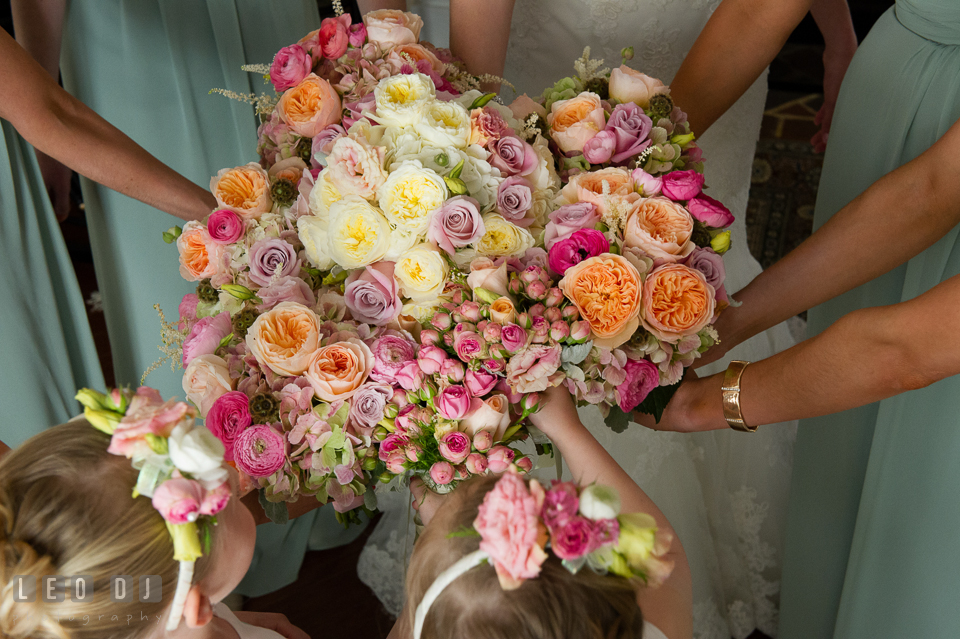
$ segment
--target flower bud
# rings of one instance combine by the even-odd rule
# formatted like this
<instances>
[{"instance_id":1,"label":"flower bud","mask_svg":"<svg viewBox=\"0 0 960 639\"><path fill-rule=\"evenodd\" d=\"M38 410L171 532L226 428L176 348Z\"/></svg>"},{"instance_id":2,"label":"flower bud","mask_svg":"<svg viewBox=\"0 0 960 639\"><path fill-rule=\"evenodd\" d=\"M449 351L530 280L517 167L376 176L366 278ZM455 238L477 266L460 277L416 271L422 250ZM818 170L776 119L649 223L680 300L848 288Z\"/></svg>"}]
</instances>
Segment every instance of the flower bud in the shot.
<instances>
[{"instance_id":1,"label":"flower bud","mask_svg":"<svg viewBox=\"0 0 960 639\"><path fill-rule=\"evenodd\" d=\"M571 304L567 306L562 309L562 316L564 320L569 321L574 321L580 318L579 312L576 306Z\"/></svg>"},{"instance_id":2,"label":"flower bud","mask_svg":"<svg viewBox=\"0 0 960 639\"><path fill-rule=\"evenodd\" d=\"M384 408L384 417L388 419L395 419L399 413L400 407L393 403L387 403ZM395 395L403 395L405 394L399 393L395 393Z\"/></svg>"},{"instance_id":3,"label":"flower bud","mask_svg":"<svg viewBox=\"0 0 960 639\"><path fill-rule=\"evenodd\" d=\"M479 321L480 317L480 306L477 302L469 301L465 301L460 306L460 313L467 321L475 323Z\"/></svg>"},{"instance_id":4,"label":"flower bud","mask_svg":"<svg viewBox=\"0 0 960 639\"><path fill-rule=\"evenodd\" d=\"M504 371L506 367L506 361L501 357L496 357L490 358L484 361L483 366L488 372L496 374Z\"/></svg>"},{"instance_id":5,"label":"flower bud","mask_svg":"<svg viewBox=\"0 0 960 639\"><path fill-rule=\"evenodd\" d=\"M369 472L375 469L377 465L378 461L376 457L367 457L362 460L361 466L363 470Z\"/></svg>"},{"instance_id":6,"label":"flower bud","mask_svg":"<svg viewBox=\"0 0 960 639\"><path fill-rule=\"evenodd\" d=\"M541 344L546 342L549 336L550 330L550 323L542 316L532 318L532 327L531 328L533 336L532 342Z\"/></svg>"},{"instance_id":7,"label":"flower bud","mask_svg":"<svg viewBox=\"0 0 960 639\"><path fill-rule=\"evenodd\" d=\"M538 409L540 402L540 398L539 393L534 392L524 395L521 401L521 407L525 413L533 413Z\"/></svg>"},{"instance_id":8,"label":"flower bud","mask_svg":"<svg viewBox=\"0 0 960 639\"><path fill-rule=\"evenodd\" d=\"M448 295L453 303L458 305L462 303L467 300L466 294L463 288L458 287L451 293Z\"/></svg>"},{"instance_id":9,"label":"flower bud","mask_svg":"<svg viewBox=\"0 0 960 639\"><path fill-rule=\"evenodd\" d=\"M231 284L224 284L219 289L229 294L235 298L242 301L253 299L256 296L253 291L246 287L241 285Z\"/></svg>"},{"instance_id":10,"label":"flower bud","mask_svg":"<svg viewBox=\"0 0 960 639\"><path fill-rule=\"evenodd\" d=\"M454 344L455 336L453 332L447 332L443 334L442 338L445 345L452 348Z\"/></svg>"},{"instance_id":11,"label":"flower bud","mask_svg":"<svg viewBox=\"0 0 960 639\"><path fill-rule=\"evenodd\" d=\"M451 383L458 383L464 379L465 373L465 368L462 362L452 358L451 358L444 361L439 372Z\"/></svg>"},{"instance_id":12,"label":"flower bud","mask_svg":"<svg viewBox=\"0 0 960 639\"><path fill-rule=\"evenodd\" d=\"M109 435L112 435L117 425L124 416L114 411L97 409L85 408L84 415L88 422L97 429Z\"/></svg>"},{"instance_id":13,"label":"flower bud","mask_svg":"<svg viewBox=\"0 0 960 639\"><path fill-rule=\"evenodd\" d=\"M406 391L407 401L408 404L416 404L421 401L419 396L416 391Z\"/></svg>"},{"instance_id":14,"label":"flower bud","mask_svg":"<svg viewBox=\"0 0 960 639\"><path fill-rule=\"evenodd\" d=\"M528 313L524 312L517 315L516 321L517 325L518 325L525 329L530 329L532 325L532 318Z\"/></svg>"},{"instance_id":15,"label":"flower bud","mask_svg":"<svg viewBox=\"0 0 960 639\"><path fill-rule=\"evenodd\" d=\"M561 320L553 322L550 326L550 339L559 342L567 338L570 334L570 326L565 322Z\"/></svg>"},{"instance_id":16,"label":"flower bud","mask_svg":"<svg viewBox=\"0 0 960 639\"><path fill-rule=\"evenodd\" d=\"M491 304L502 296L481 287L479 287L473 290L474 299L485 304Z\"/></svg>"},{"instance_id":17,"label":"flower bud","mask_svg":"<svg viewBox=\"0 0 960 639\"><path fill-rule=\"evenodd\" d=\"M544 283L538 280L527 285L525 293L528 298L535 300L543 300L546 298L548 289Z\"/></svg>"},{"instance_id":18,"label":"flower bud","mask_svg":"<svg viewBox=\"0 0 960 639\"><path fill-rule=\"evenodd\" d=\"M543 316L546 320L552 323L559 321L562 317L562 312L559 308L555 307L549 307L544 310Z\"/></svg>"},{"instance_id":19,"label":"flower bud","mask_svg":"<svg viewBox=\"0 0 960 639\"><path fill-rule=\"evenodd\" d=\"M493 434L488 431L478 431L473 438L473 445L479 452L484 452L490 449L493 444Z\"/></svg>"},{"instance_id":20,"label":"flower bud","mask_svg":"<svg viewBox=\"0 0 960 639\"><path fill-rule=\"evenodd\" d=\"M449 329L452 325L452 319L450 314L443 312L437 312L430 318L430 324L439 331L444 331Z\"/></svg>"},{"instance_id":21,"label":"flower bud","mask_svg":"<svg viewBox=\"0 0 960 639\"><path fill-rule=\"evenodd\" d=\"M174 243L179 237L182 233L182 228L178 226L173 226L162 234L163 239L165 243L170 244Z\"/></svg>"},{"instance_id":22,"label":"flower bud","mask_svg":"<svg viewBox=\"0 0 960 639\"><path fill-rule=\"evenodd\" d=\"M539 303L534 305L528 310L528 314L532 317L544 316L543 315L545 311L546 307L541 303Z\"/></svg>"},{"instance_id":23,"label":"flower bud","mask_svg":"<svg viewBox=\"0 0 960 639\"><path fill-rule=\"evenodd\" d=\"M471 453L465 461L466 470L471 474L478 475L485 473L487 468L487 461L485 456L479 453Z\"/></svg>"},{"instance_id":24,"label":"flower bud","mask_svg":"<svg viewBox=\"0 0 960 639\"><path fill-rule=\"evenodd\" d=\"M111 409L107 406L107 395L88 388L83 388L75 394L75 399L85 407L95 410Z\"/></svg>"},{"instance_id":25,"label":"flower bud","mask_svg":"<svg viewBox=\"0 0 960 639\"><path fill-rule=\"evenodd\" d=\"M500 325L490 321L482 330L482 337L489 343L499 343L502 329Z\"/></svg>"},{"instance_id":26,"label":"flower bud","mask_svg":"<svg viewBox=\"0 0 960 639\"><path fill-rule=\"evenodd\" d=\"M523 283L513 274L510 281L508 285L508 291L513 295L518 295L521 291L523 287Z\"/></svg>"},{"instance_id":27,"label":"flower bud","mask_svg":"<svg viewBox=\"0 0 960 639\"><path fill-rule=\"evenodd\" d=\"M536 267L532 265L519 274L519 278L524 284L528 286L532 283L540 280L540 275Z\"/></svg>"},{"instance_id":28,"label":"flower bud","mask_svg":"<svg viewBox=\"0 0 960 639\"><path fill-rule=\"evenodd\" d=\"M423 346L435 346L440 340L440 335L435 329L422 329L420 335L420 341Z\"/></svg>"},{"instance_id":29,"label":"flower bud","mask_svg":"<svg viewBox=\"0 0 960 639\"><path fill-rule=\"evenodd\" d=\"M453 331L454 336L458 335L464 332L476 332L477 328L475 324L470 322L462 321L457 323Z\"/></svg>"},{"instance_id":30,"label":"flower bud","mask_svg":"<svg viewBox=\"0 0 960 639\"><path fill-rule=\"evenodd\" d=\"M570 338L576 342L582 342L587 340L591 334L591 330L589 325L586 321L578 320L572 323L570 327Z\"/></svg>"},{"instance_id":31,"label":"flower bud","mask_svg":"<svg viewBox=\"0 0 960 639\"><path fill-rule=\"evenodd\" d=\"M528 473L532 470L533 466L532 460L528 457L523 457L515 462L520 471L524 473Z\"/></svg>"},{"instance_id":32,"label":"flower bud","mask_svg":"<svg viewBox=\"0 0 960 639\"><path fill-rule=\"evenodd\" d=\"M438 390L437 390L436 386L428 382L424 382L419 391L419 395L422 401L428 401L437 395Z\"/></svg>"},{"instance_id":33,"label":"flower bud","mask_svg":"<svg viewBox=\"0 0 960 639\"><path fill-rule=\"evenodd\" d=\"M730 249L730 231L725 231L720 233L711 240L711 248L718 254L722 255Z\"/></svg>"},{"instance_id":34,"label":"flower bud","mask_svg":"<svg viewBox=\"0 0 960 639\"><path fill-rule=\"evenodd\" d=\"M626 47L621 50L621 55L623 63L627 61L632 60L634 56L634 49L631 45L630 47Z\"/></svg>"},{"instance_id":35,"label":"flower bud","mask_svg":"<svg viewBox=\"0 0 960 639\"><path fill-rule=\"evenodd\" d=\"M388 484L394 479L394 475L388 472L385 472L379 476L378 479L381 483Z\"/></svg>"},{"instance_id":36,"label":"flower bud","mask_svg":"<svg viewBox=\"0 0 960 639\"><path fill-rule=\"evenodd\" d=\"M564 300L564 296L561 290L556 287L548 289L546 297L544 300L545 305L549 307L557 307Z\"/></svg>"},{"instance_id":37,"label":"flower bud","mask_svg":"<svg viewBox=\"0 0 960 639\"><path fill-rule=\"evenodd\" d=\"M374 431L373 436L374 439L381 442L385 440L390 434L388 430L382 426L378 426Z\"/></svg>"},{"instance_id":38,"label":"flower bud","mask_svg":"<svg viewBox=\"0 0 960 639\"><path fill-rule=\"evenodd\" d=\"M408 460L415 463L419 460L419 453L422 449L418 445L414 444L410 444L405 447L404 452Z\"/></svg>"}]
</instances>

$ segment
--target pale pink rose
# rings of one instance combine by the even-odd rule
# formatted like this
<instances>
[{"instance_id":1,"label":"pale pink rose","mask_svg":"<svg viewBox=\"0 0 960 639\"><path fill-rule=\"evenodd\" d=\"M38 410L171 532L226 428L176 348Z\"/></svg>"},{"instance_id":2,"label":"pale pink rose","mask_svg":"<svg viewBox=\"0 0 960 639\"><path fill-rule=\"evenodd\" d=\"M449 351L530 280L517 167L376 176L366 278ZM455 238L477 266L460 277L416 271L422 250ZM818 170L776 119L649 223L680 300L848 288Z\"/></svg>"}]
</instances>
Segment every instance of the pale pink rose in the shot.
<instances>
[{"instance_id":1,"label":"pale pink rose","mask_svg":"<svg viewBox=\"0 0 960 639\"><path fill-rule=\"evenodd\" d=\"M280 375L295 377L300 375L307 369L319 346L319 318L311 309L293 302L284 302L257 317L247 333L246 340L247 347L261 365Z\"/></svg>"},{"instance_id":2,"label":"pale pink rose","mask_svg":"<svg viewBox=\"0 0 960 639\"><path fill-rule=\"evenodd\" d=\"M472 289L482 288L498 295L505 296L511 299L507 289L508 279L508 266L505 260L499 267L494 266L493 262L485 258L479 258L471 263L471 271L467 279L467 285Z\"/></svg>"},{"instance_id":3,"label":"pale pink rose","mask_svg":"<svg viewBox=\"0 0 960 639\"><path fill-rule=\"evenodd\" d=\"M473 371L468 369L465 374L464 379L464 383L471 396L476 397L481 397L491 391L499 380L497 376L482 370Z\"/></svg>"},{"instance_id":4,"label":"pale pink rose","mask_svg":"<svg viewBox=\"0 0 960 639\"><path fill-rule=\"evenodd\" d=\"M195 522L199 518L201 505L203 498L203 489L199 482L181 477L166 480L156 489L152 498L153 506L168 523L177 525Z\"/></svg>"},{"instance_id":5,"label":"pale pink rose","mask_svg":"<svg viewBox=\"0 0 960 639\"><path fill-rule=\"evenodd\" d=\"M288 90L282 95L276 107L281 119L295 133L303 137L312 138L328 126L339 122L341 117L341 103L339 95L327 81L311 73L295 87Z\"/></svg>"},{"instance_id":6,"label":"pale pink rose","mask_svg":"<svg viewBox=\"0 0 960 639\"><path fill-rule=\"evenodd\" d=\"M486 343L482 336L473 331L464 331L456 334L454 338L454 348L459 358L465 362L469 362L474 359L479 359L483 357L486 351Z\"/></svg>"},{"instance_id":7,"label":"pale pink rose","mask_svg":"<svg viewBox=\"0 0 960 639\"><path fill-rule=\"evenodd\" d=\"M211 179L210 190L221 207L233 211L245 220L258 219L262 214L270 211L272 207L269 191L270 187L269 177L266 171L257 163L249 163L243 166L221 170Z\"/></svg>"},{"instance_id":8,"label":"pale pink rose","mask_svg":"<svg viewBox=\"0 0 960 639\"><path fill-rule=\"evenodd\" d=\"M340 193L356 195L368 200L374 199L379 188L385 183L387 175L383 167L385 147L371 147L348 137L340 137L333 145L327 160L328 166L325 177Z\"/></svg>"},{"instance_id":9,"label":"pale pink rose","mask_svg":"<svg viewBox=\"0 0 960 639\"><path fill-rule=\"evenodd\" d=\"M233 490L228 480L213 489L204 491L203 500L200 506L200 515L214 516L223 510L233 495Z\"/></svg>"},{"instance_id":10,"label":"pale pink rose","mask_svg":"<svg viewBox=\"0 0 960 639\"><path fill-rule=\"evenodd\" d=\"M658 94L669 94L669 88L658 80L623 65L611 72L609 83L609 91L610 97L622 103L632 102L643 108L649 107L650 98Z\"/></svg>"},{"instance_id":11,"label":"pale pink rose","mask_svg":"<svg viewBox=\"0 0 960 639\"><path fill-rule=\"evenodd\" d=\"M257 295L264 302L257 307L262 312L270 309L284 302L293 302L312 308L316 303L315 294L308 284L298 277L284 276L274 281L268 286L258 290Z\"/></svg>"},{"instance_id":12,"label":"pale pink rose","mask_svg":"<svg viewBox=\"0 0 960 639\"><path fill-rule=\"evenodd\" d=\"M418 365L425 375L434 375L439 373L444 363L448 358L446 352L441 348L434 346L422 346L417 355Z\"/></svg>"},{"instance_id":13,"label":"pale pink rose","mask_svg":"<svg viewBox=\"0 0 960 639\"><path fill-rule=\"evenodd\" d=\"M374 356L365 343L355 338L347 338L346 340L325 346L317 350L304 375L320 399L330 402L349 399L366 380L374 365Z\"/></svg>"},{"instance_id":14,"label":"pale pink rose","mask_svg":"<svg viewBox=\"0 0 960 639\"><path fill-rule=\"evenodd\" d=\"M327 126L316 136L312 139L311 148L311 164L313 169L318 169L323 166L316 159L317 154L322 154L327 155L332 151L334 143L342 137L346 136L346 132L343 126L339 124L333 124Z\"/></svg>"},{"instance_id":15,"label":"pale pink rose","mask_svg":"<svg viewBox=\"0 0 960 639\"><path fill-rule=\"evenodd\" d=\"M513 100L513 102L508 106L516 119L523 121L530 115L534 113L545 119L547 115L546 111L542 105L528 97L525 93Z\"/></svg>"},{"instance_id":16,"label":"pale pink rose","mask_svg":"<svg viewBox=\"0 0 960 639\"><path fill-rule=\"evenodd\" d=\"M635 202L627 217L624 233L624 245L641 249L655 260L675 262L689 255L696 247L691 238L693 230L693 218L683 207L663 197L643 198Z\"/></svg>"},{"instance_id":17,"label":"pale pink rose","mask_svg":"<svg viewBox=\"0 0 960 639\"><path fill-rule=\"evenodd\" d=\"M502 473L510 469L514 461L516 455L515 451L505 446L499 445L492 448L487 455L488 470L493 473Z\"/></svg>"},{"instance_id":18,"label":"pale pink rose","mask_svg":"<svg viewBox=\"0 0 960 639\"><path fill-rule=\"evenodd\" d=\"M609 161L616 150L617 139L615 133L610 130L602 130L584 144L583 149L583 156L590 164L603 164Z\"/></svg>"},{"instance_id":19,"label":"pale pink rose","mask_svg":"<svg viewBox=\"0 0 960 639\"><path fill-rule=\"evenodd\" d=\"M653 197L659 195L661 191L663 181L662 176L653 176L640 168L636 168L631 174L636 186L638 193L644 197Z\"/></svg>"},{"instance_id":20,"label":"pale pink rose","mask_svg":"<svg viewBox=\"0 0 960 639\"><path fill-rule=\"evenodd\" d=\"M488 431L478 431L473 438L473 446L479 451L484 452L488 450L492 447L494 442L492 433ZM484 463L486 461L484 455Z\"/></svg>"},{"instance_id":21,"label":"pale pink rose","mask_svg":"<svg viewBox=\"0 0 960 639\"><path fill-rule=\"evenodd\" d=\"M222 263L223 247L211 238L205 226L201 223L194 221L189 221L184 225L183 230L177 241L180 263L180 274L186 281L198 281L211 278L217 274Z\"/></svg>"},{"instance_id":22,"label":"pale pink rose","mask_svg":"<svg viewBox=\"0 0 960 639\"><path fill-rule=\"evenodd\" d=\"M580 202L561 206L549 215L549 221L545 228L544 239L544 245L548 251L557 241L570 237L575 231L585 228L593 228L600 219L600 215L595 205L589 202Z\"/></svg>"},{"instance_id":23,"label":"pale pink rose","mask_svg":"<svg viewBox=\"0 0 960 639\"><path fill-rule=\"evenodd\" d=\"M441 391L435 399L435 403L438 413L446 419L453 420L458 420L464 417L471 408L471 400L470 395L465 387L460 385L451 385ZM458 463L463 459L454 461L454 463Z\"/></svg>"},{"instance_id":24,"label":"pale pink rose","mask_svg":"<svg viewBox=\"0 0 960 639\"><path fill-rule=\"evenodd\" d=\"M431 479L438 485L446 485L453 481L454 473L454 468L449 462L441 461L433 464L429 471Z\"/></svg>"},{"instance_id":25,"label":"pale pink rose","mask_svg":"<svg viewBox=\"0 0 960 639\"><path fill-rule=\"evenodd\" d=\"M485 455L478 453L470 453L465 460L465 467L470 474L477 475L484 474L487 469L487 461Z\"/></svg>"},{"instance_id":26,"label":"pale pink rose","mask_svg":"<svg viewBox=\"0 0 960 639\"><path fill-rule=\"evenodd\" d=\"M453 464L459 464L465 461L470 454L471 448L471 439L464 432L452 431L443 436L439 443L439 452L443 458Z\"/></svg>"},{"instance_id":27,"label":"pale pink rose","mask_svg":"<svg viewBox=\"0 0 960 639\"><path fill-rule=\"evenodd\" d=\"M116 426L111 438L107 453L131 458L136 455L149 453L150 449L145 436L149 434L168 438L176 425L195 414L193 409L185 403L171 400L164 402L157 390L147 387L140 387L131 399L125 416Z\"/></svg>"},{"instance_id":28,"label":"pale pink rose","mask_svg":"<svg viewBox=\"0 0 960 639\"><path fill-rule=\"evenodd\" d=\"M312 58L304 48L297 43L280 49L274 57L269 73L270 79L277 93L281 93L296 85L306 77L312 70Z\"/></svg>"},{"instance_id":29,"label":"pale pink rose","mask_svg":"<svg viewBox=\"0 0 960 639\"><path fill-rule=\"evenodd\" d=\"M400 313L402 305L400 294L399 285L394 277L395 262L378 262L359 270L352 271L345 282L344 300L354 319L358 321L379 326L384 326L394 321Z\"/></svg>"},{"instance_id":30,"label":"pale pink rose","mask_svg":"<svg viewBox=\"0 0 960 639\"><path fill-rule=\"evenodd\" d=\"M195 357L185 370L182 382L182 386L188 400L194 403L199 409L201 416L205 417L213 404L220 396L234 389L227 363L220 357L211 354Z\"/></svg>"},{"instance_id":31,"label":"pale pink rose","mask_svg":"<svg viewBox=\"0 0 960 639\"><path fill-rule=\"evenodd\" d=\"M425 378L417 360L407 362L396 371L394 378L396 383L406 390L411 391L419 390Z\"/></svg>"},{"instance_id":32,"label":"pale pink rose","mask_svg":"<svg viewBox=\"0 0 960 639\"><path fill-rule=\"evenodd\" d=\"M201 355L214 354L224 338L233 332L230 314L226 312L221 312L215 316L211 316L200 319L193 327L190 333L183 342L182 349L182 365L186 368L193 359Z\"/></svg>"},{"instance_id":33,"label":"pale pink rose","mask_svg":"<svg viewBox=\"0 0 960 639\"><path fill-rule=\"evenodd\" d=\"M561 349L559 345L552 346L540 345L535 344L511 357L507 365L507 381L517 392L528 393L544 391L560 381L554 378L558 375L557 371L561 363Z\"/></svg>"},{"instance_id":34,"label":"pale pink rose","mask_svg":"<svg viewBox=\"0 0 960 639\"><path fill-rule=\"evenodd\" d=\"M504 395L496 394L484 400L478 397L472 398L468 412L460 421L460 429L472 438L476 436L478 432L485 431L490 432L494 442L501 441L510 424L509 403Z\"/></svg>"},{"instance_id":35,"label":"pale pink rose","mask_svg":"<svg viewBox=\"0 0 960 639\"><path fill-rule=\"evenodd\" d=\"M377 43L385 50L398 45L414 44L418 42L423 23L422 19L414 14L397 10L382 9L370 12L363 16L363 21L366 28L368 41Z\"/></svg>"},{"instance_id":36,"label":"pale pink rose","mask_svg":"<svg viewBox=\"0 0 960 639\"><path fill-rule=\"evenodd\" d=\"M599 95L589 92L584 92L576 97L568 100L561 100L554 102L547 117L547 123L550 127L550 135L564 153L583 150L585 144L605 127L606 123L605 115Z\"/></svg>"},{"instance_id":37,"label":"pale pink rose","mask_svg":"<svg viewBox=\"0 0 960 639\"><path fill-rule=\"evenodd\" d=\"M523 580L537 577L547 556L543 548L546 538L539 516L543 504L544 492L536 481L532 479L529 490L526 484L516 473L506 473L485 496L473 525L481 537L480 548L491 557L501 585L504 590L518 589Z\"/></svg>"}]
</instances>

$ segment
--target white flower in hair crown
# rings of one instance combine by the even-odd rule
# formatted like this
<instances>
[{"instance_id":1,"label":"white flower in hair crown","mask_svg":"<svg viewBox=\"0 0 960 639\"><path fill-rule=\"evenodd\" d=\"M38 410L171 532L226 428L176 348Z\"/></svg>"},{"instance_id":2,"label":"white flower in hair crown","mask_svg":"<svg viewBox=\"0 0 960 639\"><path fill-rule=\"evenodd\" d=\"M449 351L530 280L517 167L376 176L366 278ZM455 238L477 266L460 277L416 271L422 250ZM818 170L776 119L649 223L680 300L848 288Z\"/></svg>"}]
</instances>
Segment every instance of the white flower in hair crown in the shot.
<instances>
[{"instance_id":1,"label":"white flower in hair crown","mask_svg":"<svg viewBox=\"0 0 960 639\"><path fill-rule=\"evenodd\" d=\"M620 514L620 499L615 489L597 485L581 488L570 482L555 482L546 492L536 480L525 482L515 470L504 474L485 496L471 530L451 533L456 536L480 536L479 550L462 558L438 577L425 594L416 610L414 637L419 639L429 607L447 585L475 566L485 562L492 563L502 588L507 591L520 587L524 581L538 576L550 549L561 561L572 574L587 566L599 573L610 573L630 579L640 579L649 587L659 586L673 570L673 561L663 559L672 542L672 534L657 528L654 518L644 513Z\"/></svg>"},{"instance_id":2,"label":"white flower in hair crown","mask_svg":"<svg viewBox=\"0 0 960 639\"><path fill-rule=\"evenodd\" d=\"M209 430L194 423L197 411L186 403L172 400L164 401L157 390L141 386L136 391L115 389L106 394L89 389L80 390L75 398L85 407L84 416L97 429L111 436L108 452L129 458L139 473L133 496L151 497L153 505L164 519L174 544L174 559L180 563L178 583L167 625L168 631L176 628L182 615L185 599L191 585L195 561L209 548L211 526L216 524L215 516L225 508L232 494L227 467L224 462L225 447Z\"/></svg>"}]
</instances>

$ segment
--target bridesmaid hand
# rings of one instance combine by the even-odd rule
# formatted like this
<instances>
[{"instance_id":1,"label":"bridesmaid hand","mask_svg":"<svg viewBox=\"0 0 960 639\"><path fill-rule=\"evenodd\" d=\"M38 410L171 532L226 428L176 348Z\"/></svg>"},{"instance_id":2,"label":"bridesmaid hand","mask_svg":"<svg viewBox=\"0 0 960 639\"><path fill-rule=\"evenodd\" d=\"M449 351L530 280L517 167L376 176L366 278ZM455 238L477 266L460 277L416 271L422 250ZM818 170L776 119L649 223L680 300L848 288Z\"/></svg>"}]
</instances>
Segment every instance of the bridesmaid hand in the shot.
<instances>
[{"instance_id":1,"label":"bridesmaid hand","mask_svg":"<svg viewBox=\"0 0 960 639\"><path fill-rule=\"evenodd\" d=\"M419 513L421 521L424 526L428 525L436 513L443 504L447 495L440 495L427 488L423 481L418 478L413 478L410 482L410 490L413 496L412 507Z\"/></svg>"},{"instance_id":2,"label":"bridesmaid hand","mask_svg":"<svg viewBox=\"0 0 960 639\"><path fill-rule=\"evenodd\" d=\"M813 122L821 128L811 140L815 153L825 152L833 115L843 79L857 47L852 48L841 51L825 50L823 58L825 71L823 84L824 90L824 101Z\"/></svg>"},{"instance_id":3,"label":"bridesmaid hand","mask_svg":"<svg viewBox=\"0 0 960 639\"><path fill-rule=\"evenodd\" d=\"M572 424L579 425L580 421L572 396L564 385L552 387L541 393L541 405L540 410L529 417L531 423L551 439L561 430Z\"/></svg>"},{"instance_id":4,"label":"bridesmaid hand","mask_svg":"<svg viewBox=\"0 0 960 639\"><path fill-rule=\"evenodd\" d=\"M652 415L636 412L632 414L633 421L652 430L689 433L726 428L726 421L716 419L712 398L721 396L720 386L722 374L700 379L692 369L688 367L682 383L669 402L659 422L655 421Z\"/></svg>"}]
</instances>

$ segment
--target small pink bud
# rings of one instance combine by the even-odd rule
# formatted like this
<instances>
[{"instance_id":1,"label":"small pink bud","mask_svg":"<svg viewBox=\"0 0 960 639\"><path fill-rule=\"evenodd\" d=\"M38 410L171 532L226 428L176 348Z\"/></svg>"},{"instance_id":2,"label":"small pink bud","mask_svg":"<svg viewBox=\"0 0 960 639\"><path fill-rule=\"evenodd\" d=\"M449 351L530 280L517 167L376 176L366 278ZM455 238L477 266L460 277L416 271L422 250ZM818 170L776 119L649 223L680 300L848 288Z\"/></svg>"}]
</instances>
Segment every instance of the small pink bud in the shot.
<instances>
[{"instance_id":1,"label":"small pink bud","mask_svg":"<svg viewBox=\"0 0 960 639\"><path fill-rule=\"evenodd\" d=\"M498 324L489 321L486 326L483 327L482 332L483 338L489 343L500 343L502 327Z\"/></svg>"},{"instance_id":2,"label":"small pink bud","mask_svg":"<svg viewBox=\"0 0 960 639\"><path fill-rule=\"evenodd\" d=\"M430 320L430 324L439 331L444 331L449 329L452 325L452 319L450 314L443 312L437 312Z\"/></svg>"},{"instance_id":3,"label":"small pink bud","mask_svg":"<svg viewBox=\"0 0 960 639\"><path fill-rule=\"evenodd\" d=\"M543 300L546 298L548 290L545 284L538 280L527 285L525 292L526 296L534 300Z\"/></svg>"},{"instance_id":4,"label":"small pink bud","mask_svg":"<svg viewBox=\"0 0 960 639\"><path fill-rule=\"evenodd\" d=\"M568 305L562 309L562 318L568 321L573 321L579 319L579 312L576 306L572 305Z\"/></svg>"},{"instance_id":5,"label":"small pink bud","mask_svg":"<svg viewBox=\"0 0 960 639\"><path fill-rule=\"evenodd\" d=\"M591 330L589 324L586 322L581 320L577 320L570 326L570 337L575 341L585 341L591 334Z\"/></svg>"},{"instance_id":6,"label":"small pink bud","mask_svg":"<svg viewBox=\"0 0 960 639\"><path fill-rule=\"evenodd\" d=\"M505 360L501 358L491 358L484 361L483 366L488 372L493 373L499 373L505 370L506 366Z\"/></svg>"},{"instance_id":7,"label":"small pink bud","mask_svg":"<svg viewBox=\"0 0 960 639\"><path fill-rule=\"evenodd\" d=\"M481 452L487 451L493 444L493 434L488 431L479 431L474 435L473 444L476 449Z\"/></svg>"},{"instance_id":8,"label":"small pink bud","mask_svg":"<svg viewBox=\"0 0 960 639\"><path fill-rule=\"evenodd\" d=\"M472 453L467 458L465 462L465 466L468 472L475 475L483 474L487 468L487 461L484 455L477 453ZM482 433L490 434L485 431L481 431L478 435Z\"/></svg>"},{"instance_id":9,"label":"small pink bud","mask_svg":"<svg viewBox=\"0 0 960 639\"><path fill-rule=\"evenodd\" d=\"M570 328L568 324L561 320L559 320L552 323L550 327L550 339L558 342L567 338L570 334Z\"/></svg>"},{"instance_id":10,"label":"small pink bud","mask_svg":"<svg viewBox=\"0 0 960 639\"><path fill-rule=\"evenodd\" d=\"M517 325L518 325L525 329L530 329L532 325L532 321L531 317L528 313L524 312L517 315L516 321Z\"/></svg>"},{"instance_id":11,"label":"small pink bud","mask_svg":"<svg viewBox=\"0 0 960 639\"><path fill-rule=\"evenodd\" d=\"M533 317L543 316L545 311L546 311L546 307L541 303L539 303L534 305L528 310L528 314Z\"/></svg>"},{"instance_id":12,"label":"small pink bud","mask_svg":"<svg viewBox=\"0 0 960 639\"><path fill-rule=\"evenodd\" d=\"M549 307L544 310L543 316L550 322L553 323L562 319L562 312L559 308L555 307Z\"/></svg>"},{"instance_id":13,"label":"small pink bud","mask_svg":"<svg viewBox=\"0 0 960 639\"><path fill-rule=\"evenodd\" d=\"M532 470L533 466L532 460L528 457L524 457L516 461L517 467L524 473L528 473Z\"/></svg>"},{"instance_id":14,"label":"small pink bud","mask_svg":"<svg viewBox=\"0 0 960 639\"><path fill-rule=\"evenodd\" d=\"M450 383L458 383L464 379L465 370L463 363L455 359L450 358L444 361L440 370L441 375L445 376Z\"/></svg>"},{"instance_id":15,"label":"small pink bud","mask_svg":"<svg viewBox=\"0 0 960 639\"><path fill-rule=\"evenodd\" d=\"M441 461L434 464L430 469L430 475L432 480L439 485L446 485L453 481L454 475L454 469L452 465L445 461Z\"/></svg>"},{"instance_id":16,"label":"small pink bud","mask_svg":"<svg viewBox=\"0 0 960 639\"><path fill-rule=\"evenodd\" d=\"M540 280L540 275L538 271L537 267L532 265L519 274L519 278L524 284L529 285Z\"/></svg>"},{"instance_id":17,"label":"small pink bud","mask_svg":"<svg viewBox=\"0 0 960 639\"><path fill-rule=\"evenodd\" d=\"M450 347L454 346L455 335L451 332L443 333L443 341L446 346Z\"/></svg>"},{"instance_id":18,"label":"small pink bud","mask_svg":"<svg viewBox=\"0 0 960 639\"><path fill-rule=\"evenodd\" d=\"M436 330L430 329L422 329L420 335L420 341L423 346L433 346L440 342L440 335Z\"/></svg>"},{"instance_id":19,"label":"small pink bud","mask_svg":"<svg viewBox=\"0 0 960 639\"><path fill-rule=\"evenodd\" d=\"M521 408L525 411L530 412L534 412L537 408L540 402L540 397L538 393L535 392L525 395L521 401Z\"/></svg>"},{"instance_id":20,"label":"small pink bud","mask_svg":"<svg viewBox=\"0 0 960 639\"><path fill-rule=\"evenodd\" d=\"M559 288L553 287L548 290L544 303L549 307L557 307L564 300L564 296L562 292Z\"/></svg>"},{"instance_id":21,"label":"small pink bud","mask_svg":"<svg viewBox=\"0 0 960 639\"><path fill-rule=\"evenodd\" d=\"M453 333L455 336L465 332L476 332L476 325L470 322L460 321L454 328Z\"/></svg>"},{"instance_id":22,"label":"small pink bud","mask_svg":"<svg viewBox=\"0 0 960 639\"><path fill-rule=\"evenodd\" d=\"M468 321L476 323L480 318L480 306L478 303L471 301L465 301L460 306L460 314Z\"/></svg>"}]
</instances>

